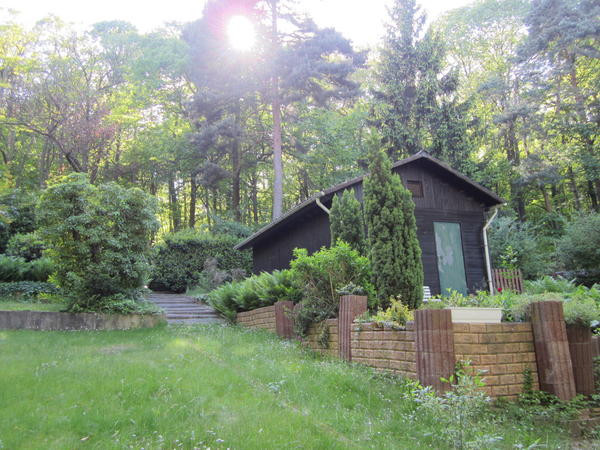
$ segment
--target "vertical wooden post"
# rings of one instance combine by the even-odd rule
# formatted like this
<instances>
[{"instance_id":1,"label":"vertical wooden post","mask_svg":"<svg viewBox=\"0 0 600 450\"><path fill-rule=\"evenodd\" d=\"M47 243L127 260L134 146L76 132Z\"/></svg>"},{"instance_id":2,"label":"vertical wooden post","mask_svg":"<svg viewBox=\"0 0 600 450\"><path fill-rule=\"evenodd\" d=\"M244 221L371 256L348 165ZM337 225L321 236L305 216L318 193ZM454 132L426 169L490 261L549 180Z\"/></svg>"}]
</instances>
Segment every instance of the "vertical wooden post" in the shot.
<instances>
[{"instance_id":1,"label":"vertical wooden post","mask_svg":"<svg viewBox=\"0 0 600 450\"><path fill-rule=\"evenodd\" d=\"M448 378L454 373L455 363L454 341L451 312L449 309L415 310L416 357L417 378L423 386L432 386L436 391L441 393L450 389L450 385L441 381L441 377Z\"/></svg>"},{"instance_id":2,"label":"vertical wooden post","mask_svg":"<svg viewBox=\"0 0 600 450\"><path fill-rule=\"evenodd\" d=\"M574 377L563 312L562 302L556 301L547 301L545 302L535 302L531 304L531 314L540 389L553 394L562 400L567 401L576 396Z\"/></svg>"},{"instance_id":3,"label":"vertical wooden post","mask_svg":"<svg viewBox=\"0 0 600 450\"><path fill-rule=\"evenodd\" d=\"M588 396L595 393L594 374L593 369L592 340L591 329L588 327L568 325L566 328L573 371L576 393Z\"/></svg>"},{"instance_id":4,"label":"vertical wooden post","mask_svg":"<svg viewBox=\"0 0 600 450\"><path fill-rule=\"evenodd\" d=\"M294 308L293 302L289 301L278 301L275 305L275 312L276 332L278 336L289 339L293 337L293 321L291 315Z\"/></svg>"},{"instance_id":5,"label":"vertical wooden post","mask_svg":"<svg viewBox=\"0 0 600 450\"><path fill-rule=\"evenodd\" d=\"M343 360L351 361L351 330L354 319L367 311L367 296L346 295L341 297L340 298L338 322L338 334L339 356Z\"/></svg>"},{"instance_id":6,"label":"vertical wooden post","mask_svg":"<svg viewBox=\"0 0 600 450\"><path fill-rule=\"evenodd\" d=\"M593 336L592 339L592 356L593 358L600 357L600 336Z\"/></svg>"}]
</instances>

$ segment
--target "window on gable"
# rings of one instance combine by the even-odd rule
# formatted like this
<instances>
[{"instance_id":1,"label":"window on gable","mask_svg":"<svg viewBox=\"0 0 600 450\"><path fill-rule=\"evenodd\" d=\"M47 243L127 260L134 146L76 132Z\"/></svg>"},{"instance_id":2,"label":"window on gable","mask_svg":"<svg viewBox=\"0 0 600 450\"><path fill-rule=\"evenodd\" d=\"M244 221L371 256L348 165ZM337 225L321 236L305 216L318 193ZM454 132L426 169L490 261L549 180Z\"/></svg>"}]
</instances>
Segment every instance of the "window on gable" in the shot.
<instances>
[{"instance_id":1,"label":"window on gable","mask_svg":"<svg viewBox=\"0 0 600 450\"><path fill-rule=\"evenodd\" d=\"M415 180L407 180L406 182L406 186L408 190L412 193L414 199L415 198L423 198L423 186L421 181Z\"/></svg>"}]
</instances>

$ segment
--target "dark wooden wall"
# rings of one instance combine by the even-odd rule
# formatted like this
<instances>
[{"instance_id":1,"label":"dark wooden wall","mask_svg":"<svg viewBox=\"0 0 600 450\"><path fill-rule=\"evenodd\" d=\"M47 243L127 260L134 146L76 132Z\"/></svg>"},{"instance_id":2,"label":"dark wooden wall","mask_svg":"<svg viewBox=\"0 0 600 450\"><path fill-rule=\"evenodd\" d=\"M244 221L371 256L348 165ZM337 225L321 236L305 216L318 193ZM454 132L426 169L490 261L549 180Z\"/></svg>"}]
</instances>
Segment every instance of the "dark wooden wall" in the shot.
<instances>
[{"instance_id":1,"label":"dark wooden wall","mask_svg":"<svg viewBox=\"0 0 600 450\"><path fill-rule=\"evenodd\" d=\"M485 206L464 190L460 184L450 181L444 172L424 162L416 161L396 169L405 183L408 180L422 181L424 198L414 198L418 238L421 245L425 279L425 283L435 295L440 293L440 289L434 231L434 222L452 222L460 224L461 229L467 285L470 291L486 288L485 266L482 234ZM327 214L316 205L312 204L290 218L275 230L268 232L265 238L255 243L253 249L254 269L256 273L289 267L293 249L297 247L307 248L310 253L330 244L329 222ZM362 185L359 183L350 188L354 188L358 198L362 200ZM324 203L329 207L332 201L328 199Z\"/></svg>"}]
</instances>

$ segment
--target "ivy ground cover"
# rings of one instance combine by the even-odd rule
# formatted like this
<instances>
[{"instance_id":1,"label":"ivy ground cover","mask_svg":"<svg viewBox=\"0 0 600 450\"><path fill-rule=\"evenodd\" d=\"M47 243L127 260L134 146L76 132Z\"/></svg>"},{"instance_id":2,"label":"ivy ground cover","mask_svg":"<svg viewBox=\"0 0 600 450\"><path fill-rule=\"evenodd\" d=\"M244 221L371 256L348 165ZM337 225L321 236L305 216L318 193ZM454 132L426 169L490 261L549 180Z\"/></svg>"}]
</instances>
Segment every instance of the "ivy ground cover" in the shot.
<instances>
[{"instance_id":1,"label":"ivy ground cover","mask_svg":"<svg viewBox=\"0 0 600 450\"><path fill-rule=\"evenodd\" d=\"M0 448L14 449L27 448L61 449L66 448L116 449L127 448L236 448L240 449L295 448L444 448L474 443L480 448L531 448L542 444L545 448L564 448L569 445L567 434L557 425L536 423L523 416L517 419L497 408L490 407L473 418L473 423L453 424L454 413L424 406L419 389L414 383L378 374L369 368L322 358L292 342L285 342L267 333L220 326L160 327L155 329L101 332L66 332L0 331ZM453 441L448 433L455 426L462 426L461 442Z\"/></svg>"}]
</instances>

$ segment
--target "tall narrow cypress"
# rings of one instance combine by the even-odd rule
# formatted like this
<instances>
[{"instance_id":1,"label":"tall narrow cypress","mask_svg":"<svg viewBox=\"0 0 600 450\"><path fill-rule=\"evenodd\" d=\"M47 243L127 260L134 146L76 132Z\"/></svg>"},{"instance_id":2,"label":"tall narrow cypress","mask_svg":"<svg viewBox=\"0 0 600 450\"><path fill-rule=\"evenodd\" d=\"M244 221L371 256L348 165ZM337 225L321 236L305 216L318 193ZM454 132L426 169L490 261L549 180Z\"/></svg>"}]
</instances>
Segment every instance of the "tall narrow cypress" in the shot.
<instances>
[{"instance_id":1,"label":"tall narrow cypress","mask_svg":"<svg viewBox=\"0 0 600 450\"><path fill-rule=\"evenodd\" d=\"M382 150L372 150L370 157L369 175L364 179L364 197L365 217L368 231L369 257L371 262L375 286L377 290L380 306L387 307L390 297L399 295L402 302L412 308L416 308L421 304L423 293L423 270L421 258L421 251L417 237L414 204L410 193L403 185L399 176L392 173L391 161Z\"/></svg>"},{"instance_id":2,"label":"tall narrow cypress","mask_svg":"<svg viewBox=\"0 0 600 450\"><path fill-rule=\"evenodd\" d=\"M353 248L362 254L364 250L365 244L364 222L362 209L360 203L356 198L353 190L345 190L342 194L334 196L330 213L331 244L335 245L338 240L345 241Z\"/></svg>"}]
</instances>

